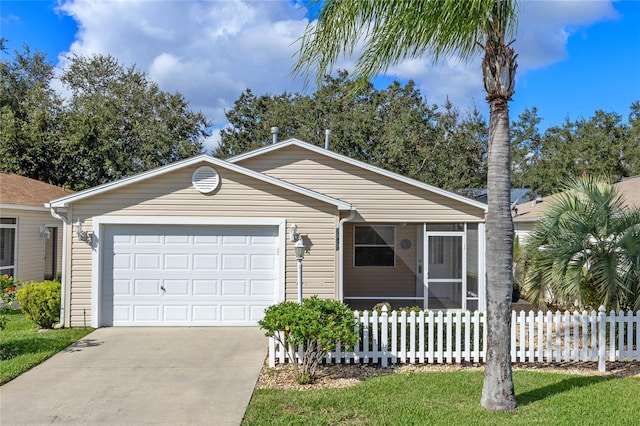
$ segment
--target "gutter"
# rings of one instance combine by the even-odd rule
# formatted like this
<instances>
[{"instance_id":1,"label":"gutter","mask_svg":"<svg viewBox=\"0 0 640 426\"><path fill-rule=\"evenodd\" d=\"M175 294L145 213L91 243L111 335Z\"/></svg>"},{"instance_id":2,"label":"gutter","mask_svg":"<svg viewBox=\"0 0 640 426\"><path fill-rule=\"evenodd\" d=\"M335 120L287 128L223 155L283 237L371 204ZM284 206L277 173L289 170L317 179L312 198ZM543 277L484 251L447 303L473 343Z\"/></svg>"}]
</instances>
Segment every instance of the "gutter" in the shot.
<instances>
[{"instance_id":1,"label":"gutter","mask_svg":"<svg viewBox=\"0 0 640 426\"><path fill-rule=\"evenodd\" d=\"M61 288L61 299L60 318L60 322L57 328L64 328L65 324L65 311L66 289L67 263L66 264L67 252L67 244L68 222L68 217L58 214L50 204L45 204L45 206L50 208L50 212L53 217L62 221L63 223L62 257L61 264L62 264L61 279L62 283Z\"/></svg>"},{"instance_id":2,"label":"gutter","mask_svg":"<svg viewBox=\"0 0 640 426\"><path fill-rule=\"evenodd\" d=\"M356 212L356 208L352 205L350 215L340 220L338 230L338 250L339 254L338 271L338 298L340 302L344 302L343 289L343 277L344 261L343 250L344 246L343 237L343 224L354 219Z\"/></svg>"}]
</instances>

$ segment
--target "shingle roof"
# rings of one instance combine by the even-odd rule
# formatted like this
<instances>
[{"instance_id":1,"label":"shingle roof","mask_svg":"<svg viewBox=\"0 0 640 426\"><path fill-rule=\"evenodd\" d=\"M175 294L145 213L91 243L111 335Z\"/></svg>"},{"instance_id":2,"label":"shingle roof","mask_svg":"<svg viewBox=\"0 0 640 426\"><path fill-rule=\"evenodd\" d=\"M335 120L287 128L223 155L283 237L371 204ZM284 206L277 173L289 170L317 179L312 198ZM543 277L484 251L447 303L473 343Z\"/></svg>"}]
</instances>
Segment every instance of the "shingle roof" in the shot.
<instances>
[{"instance_id":1,"label":"shingle roof","mask_svg":"<svg viewBox=\"0 0 640 426\"><path fill-rule=\"evenodd\" d=\"M0 204L35 206L44 208L44 204L54 199L74 193L73 191L29 178L11 173L0 172Z\"/></svg>"},{"instance_id":2,"label":"shingle roof","mask_svg":"<svg viewBox=\"0 0 640 426\"><path fill-rule=\"evenodd\" d=\"M535 200L517 205L518 212L514 219L517 222L529 222L538 220L543 215L546 208L559 194L554 194L541 198L537 203ZM624 178L622 180L614 184L619 193L623 198L627 207L636 207L640 206L640 176Z\"/></svg>"}]
</instances>

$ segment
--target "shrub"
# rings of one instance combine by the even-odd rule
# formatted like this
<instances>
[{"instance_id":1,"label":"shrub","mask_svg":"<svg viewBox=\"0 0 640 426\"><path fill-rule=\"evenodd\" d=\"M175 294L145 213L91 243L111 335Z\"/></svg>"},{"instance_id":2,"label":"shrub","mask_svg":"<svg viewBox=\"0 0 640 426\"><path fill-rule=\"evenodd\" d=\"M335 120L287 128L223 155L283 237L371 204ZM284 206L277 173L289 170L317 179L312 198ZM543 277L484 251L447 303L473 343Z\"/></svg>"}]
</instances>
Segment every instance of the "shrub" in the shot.
<instances>
[{"instance_id":1,"label":"shrub","mask_svg":"<svg viewBox=\"0 0 640 426\"><path fill-rule=\"evenodd\" d=\"M61 303L61 284L54 281L44 281L37 283L31 283L26 285L17 292L17 297L23 313L40 327L45 328L51 328L59 319Z\"/></svg>"},{"instance_id":2,"label":"shrub","mask_svg":"<svg viewBox=\"0 0 640 426\"><path fill-rule=\"evenodd\" d=\"M301 305L294 302L287 301L271 306L265 310L265 316L259 323L262 328L267 331L266 335L274 338L285 347L291 346L292 350L287 351L287 355L294 368L297 383L306 384L313 382L317 367L326 354L338 345L342 345L345 349L354 345L358 339L355 332L356 320L353 313L348 306L338 301L321 299L315 296L303 300ZM297 347L302 347L302 356L299 360L294 351Z\"/></svg>"},{"instance_id":3,"label":"shrub","mask_svg":"<svg viewBox=\"0 0 640 426\"><path fill-rule=\"evenodd\" d=\"M16 296L16 288L19 283L18 281L6 274L2 275L4 276L0 276L0 298L2 302L5 307L11 308Z\"/></svg>"}]
</instances>

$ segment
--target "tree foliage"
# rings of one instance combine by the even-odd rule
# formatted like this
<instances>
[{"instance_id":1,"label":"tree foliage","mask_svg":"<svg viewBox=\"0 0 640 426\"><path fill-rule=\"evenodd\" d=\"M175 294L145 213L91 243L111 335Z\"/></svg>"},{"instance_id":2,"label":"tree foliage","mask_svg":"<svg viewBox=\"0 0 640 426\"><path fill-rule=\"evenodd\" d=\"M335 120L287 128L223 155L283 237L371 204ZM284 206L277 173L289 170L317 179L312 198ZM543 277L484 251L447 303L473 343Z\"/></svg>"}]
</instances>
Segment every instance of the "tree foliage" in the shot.
<instances>
[{"instance_id":1,"label":"tree foliage","mask_svg":"<svg viewBox=\"0 0 640 426\"><path fill-rule=\"evenodd\" d=\"M403 85L396 81L384 89L375 89L371 83L358 92L353 89L357 83L343 70L335 76L325 76L322 84L312 96L295 93L256 96L248 89L237 99L232 109L225 113L230 125L221 131L221 143L214 154L222 159L272 143L271 126L279 127L279 139L296 138L324 147L325 129L331 129L331 150L342 154L445 189L454 190L472 187L485 187L486 174L487 126L485 120L477 110L462 115L449 101L443 107L428 104L412 80Z\"/></svg>"},{"instance_id":2,"label":"tree foliage","mask_svg":"<svg viewBox=\"0 0 640 426\"><path fill-rule=\"evenodd\" d=\"M526 109L512 125L512 147L513 167L512 182L514 186L530 188L534 193L545 196L555 193L562 189L567 180L585 175L600 176L606 175L616 179L640 174L640 102L635 102L631 105L628 122L624 123L621 116L612 112L596 111L592 117L572 121L568 119L561 125L549 127L543 134L539 130L539 125L542 120L537 114L537 108Z\"/></svg>"},{"instance_id":3,"label":"tree foliage","mask_svg":"<svg viewBox=\"0 0 640 426\"><path fill-rule=\"evenodd\" d=\"M2 61L0 72L1 83L0 102L3 126L0 132L0 169L57 185L81 189L111 181L195 155L202 151L202 139L208 135L208 122L202 114L190 111L187 102L182 95L163 92L141 72L134 67L125 68L110 55L76 56L69 57L69 65L62 73L60 80L69 95L64 101L52 87L55 80L54 69L40 52L32 53L27 46L22 52L16 51L13 57Z\"/></svg>"},{"instance_id":4,"label":"tree foliage","mask_svg":"<svg viewBox=\"0 0 640 426\"><path fill-rule=\"evenodd\" d=\"M640 309L640 208L628 209L613 185L602 179L584 177L569 180L564 191L554 199L528 239L524 254L525 282L524 287L530 301L537 307L545 308L547 302L567 307L573 306L596 309L602 304L609 309Z\"/></svg>"}]
</instances>

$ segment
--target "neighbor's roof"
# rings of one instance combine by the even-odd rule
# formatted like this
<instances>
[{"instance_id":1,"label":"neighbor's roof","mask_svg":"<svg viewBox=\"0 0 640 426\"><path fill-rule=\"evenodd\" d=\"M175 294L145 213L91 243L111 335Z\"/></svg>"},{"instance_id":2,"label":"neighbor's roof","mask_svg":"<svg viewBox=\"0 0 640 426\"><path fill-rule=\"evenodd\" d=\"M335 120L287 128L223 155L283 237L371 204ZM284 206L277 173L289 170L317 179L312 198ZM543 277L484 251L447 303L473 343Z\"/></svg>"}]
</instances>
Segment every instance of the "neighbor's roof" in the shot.
<instances>
[{"instance_id":1,"label":"neighbor's roof","mask_svg":"<svg viewBox=\"0 0 640 426\"><path fill-rule=\"evenodd\" d=\"M327 149L293 138L273 144L229 158L227 161L234 163L270 152L291 146L295 146L315 152L357 167L371 171L395 180L400 181L413 186L481 209L485 212L488 210L486 204L463 196L407 177L351 158Z\"/></svg>"},{"instance_id":2,"label":"neighbor's roof","mask_svg":"<svg viewBox=\"0 0 640 426\"><path fill-rule=\"evenodd\" d=\"M46 204L53 199L69 195L75 193L73 191L33 179L11 173L0 172L0 205L6 208L11 207L19 208L22 206L36 207L44 209Z\"/></svg>"},{"instance_id":3,"label":"neighbor's roof","mask_svg":"<svg viewBox=\"0 0 640 426\"><path fill-rule=\"evenodd\" d=\"M324 202L335 206L340 210L353 210L354 206L341 200L268 176L205 154L196 156L125 178L81 191L70 196L55 199L51 201L50 205L54 208L63 208L69 206L71 203L123 187L177 170L181 168L204 162L219 167L252 177L256 179Z\"/></svg>"},{"instance_id":4,"label":"neighbor's roof","mask_svg":"<svg viewBox=\"0 0 640 426\"><path fill-rule=\"evenodd\" d=\"M514 218L514 222L533 222L538 220L553 200L557 198L559 194L553 194L549 196L540 198L539 197L538 202L534 200L516 205L518 212ZM623 198L627 207L631 208L640 206L640 176L624 178L620 181L615 183L614 186Z\"/></svg>"}]
</instances>

